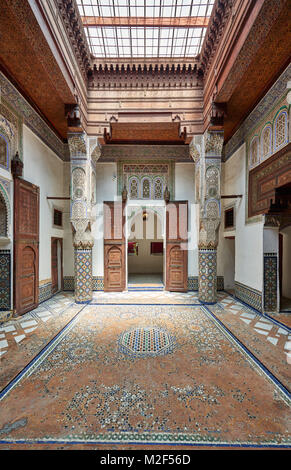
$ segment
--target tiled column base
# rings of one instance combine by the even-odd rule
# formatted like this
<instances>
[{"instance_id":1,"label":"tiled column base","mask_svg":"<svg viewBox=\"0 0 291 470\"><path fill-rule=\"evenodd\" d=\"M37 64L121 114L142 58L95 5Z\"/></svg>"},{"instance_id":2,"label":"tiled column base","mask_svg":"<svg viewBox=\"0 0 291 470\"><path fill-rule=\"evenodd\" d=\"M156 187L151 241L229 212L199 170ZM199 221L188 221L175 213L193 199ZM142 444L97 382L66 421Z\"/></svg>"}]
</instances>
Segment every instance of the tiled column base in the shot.
<instances>
[{"instance_id":1,"label":"tiled column base","mask_svg":"<svg viewBox=\"0 0 291 470\"><path fill-rule=\"evenodd\" d=\"M199 249L199 283L198 288L199 292L198 297L201 302L206 303L215 303L217 300L217 251L214 249Z\"/></svg>"},{"instance_id":2,"label":"tiled column base","mask_svg":"<svg viewBox=\"0 0 291 470\"><path fill-rule=\"evenodd\" d=\"M278 274L277 276L278 268L278 260L277 253L264 253L264 293L263 297L264 303L264 312L274 312L278 311Z\"/></svg>"},{"instance_id":3,"label":"tiled column base","mask_svg":"<svg viewBox=\"0 0 291 470\"><path fill-rule=\"evenodd\" d=\"M75 289L75 301L79 303L84 303L88 302L92 300L92 249L75 249L75 258L74 262L75 268L75 283L74 281Z\"/></svg>"}]
</instances>

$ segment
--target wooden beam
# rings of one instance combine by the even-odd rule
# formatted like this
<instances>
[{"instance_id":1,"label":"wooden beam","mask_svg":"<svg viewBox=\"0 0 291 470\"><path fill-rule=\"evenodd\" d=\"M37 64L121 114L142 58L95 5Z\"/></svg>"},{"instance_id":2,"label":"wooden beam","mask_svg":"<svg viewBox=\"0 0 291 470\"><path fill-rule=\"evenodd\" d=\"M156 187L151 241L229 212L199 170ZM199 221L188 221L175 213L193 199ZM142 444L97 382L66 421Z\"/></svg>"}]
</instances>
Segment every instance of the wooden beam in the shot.
<instances>
[{"instance_id":1,"label":"wooden beam","mask_svg":"<svg viewBox=\"0 0 291 470\"><path fill-rule=\"evenodd\" d=\"M202 28L208 26L209 18L207 17L103 17L85 16L81 17L84 27L99 27L103 26L111 27L115 26L119 27L123 26L128 27L175 27L180 28L197 27Z\"/></svg>"}]
</instances>

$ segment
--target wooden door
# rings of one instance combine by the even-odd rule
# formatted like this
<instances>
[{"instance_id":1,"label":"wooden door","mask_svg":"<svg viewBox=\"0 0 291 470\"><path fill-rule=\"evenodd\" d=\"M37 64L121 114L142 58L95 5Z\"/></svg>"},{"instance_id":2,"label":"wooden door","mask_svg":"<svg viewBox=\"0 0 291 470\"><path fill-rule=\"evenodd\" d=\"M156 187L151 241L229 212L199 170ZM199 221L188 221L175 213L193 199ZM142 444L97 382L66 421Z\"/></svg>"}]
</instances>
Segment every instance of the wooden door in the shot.
<instances>
[{"instance_id":1,"label":"wooden door","mask_svg":"<svg viewBox=\"0 0 291 470\"><path fill-rule=\"evenodd\" d=\"M39 283L39 187L19 178L15 178L14 181L14 306L17 315L21 315L38 306L39 290L38 281Z\"/></svg>"},{"instance_id":2,"label":"wooden door","mask_svg":"<svg viewBox=\"0 0 291 470\"><path fill-rule=\"evenodd\" d=\"M121 291L125 289L126 282L125 269L125 236L124 232L125 220L125 216L124 212L125 208L125 203L119 202L104 202L104 281L104 291L108 292Z\"/></svg>"},{"instance_id":3,"label":"wooden door","mask_svg":"<svg viewBox=\"0 0 291 470\"><path fill-rule=\"evenodd\" d=\"M188 252L187 248L188 232L188 201L177 201L173 202L169 202L166 207L166 284L165 289L169 291L186 292L188 289Z\"/></svg>"}]
</instances>

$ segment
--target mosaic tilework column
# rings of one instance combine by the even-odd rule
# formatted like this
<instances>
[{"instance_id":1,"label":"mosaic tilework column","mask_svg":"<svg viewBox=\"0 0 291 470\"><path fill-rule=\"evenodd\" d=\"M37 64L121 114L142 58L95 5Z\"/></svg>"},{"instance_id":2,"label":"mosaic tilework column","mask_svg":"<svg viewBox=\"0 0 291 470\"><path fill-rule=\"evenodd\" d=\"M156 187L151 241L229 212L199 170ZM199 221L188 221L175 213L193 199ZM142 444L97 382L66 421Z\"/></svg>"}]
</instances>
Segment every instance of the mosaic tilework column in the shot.
<instances>
[{"instance_id":1,"label":"mosaic tilework column","mask_svg":"<svg viewBox=\"0 0 291 470\"><path fill-rule=\"evenodd\" d=\"M92 249L88 249L84 250L80 249L75 249L75 258L74 262L75 270L75 293L76 301L80 303L90 301L92 298Z\"/></svg>"},{"instance_id":2,"label":"mosaic tilework column","mask_svg":"<svg viewBox=\"0 0 291 470\"><path fill-rule=\"evenodd\" d=\"M277 253L264 253L264 293L263 297L264 303L264 312L276 312L278 308L277 304L278 302L277 294L278 288L278 258Z\"/></svg>"},{"instance_id":3,"label":"mosaic tilework column","mask_svg":"<svg viewBox=\"0 0 291 470\"><path fill-rule=\"evenodd\" d=\"M264 220L263 239L263 312L274 312L279 311L280 306L279 279L279 265L278 261L279 251L279 231L281 220L279 216L274 216L266 215Z\"/></svg>"},{"instance_id":4,"label":"mosaic tilework column","mask_svg":"<svg viewBox=\"0 0 291 470\"><path fill-rule=\"evenodd\" d=\"M73 232L74 260L74 275L75 301L78 303L89 302L92 298L92 256L93 238L91 234L91 217L92 201L91 178L91 162L89 140L80 126L77 133L76 129L73 133L68 132L68 141L70 150L71 164L71 221Z\"/></svg>"},{"instance_id":5,"label":"mosaic tilework column","mask_svg":"<svg viewBox=\"0 0 291 470\"><path fill-rule=\"evenodd\" d=\"M203 249L199 249L199 276L198 281L199 283L198 287L199 295L199 300L207 303L216 301L217 285L217 250L214 249L210 250Z\"/></svg>"},{"instance_id":6,"label":"mosaic tilework column","mask_svg":"<svg viewBox=\"0 0 291 470\"><path fill-rule=\"evenodd\" d=\"M220 199L221 156L223 141L223 132L219 131L211 132L207 130L203 136L195 136L190 145L190 153L195 163L195 200L200 206L200 218L199 241L198 273L199 277L198 286L199 295L198 296L200 301L206 303L213 303L217 301L217 256L218 232L221 214Z\"/></svg>"}]
</instances>

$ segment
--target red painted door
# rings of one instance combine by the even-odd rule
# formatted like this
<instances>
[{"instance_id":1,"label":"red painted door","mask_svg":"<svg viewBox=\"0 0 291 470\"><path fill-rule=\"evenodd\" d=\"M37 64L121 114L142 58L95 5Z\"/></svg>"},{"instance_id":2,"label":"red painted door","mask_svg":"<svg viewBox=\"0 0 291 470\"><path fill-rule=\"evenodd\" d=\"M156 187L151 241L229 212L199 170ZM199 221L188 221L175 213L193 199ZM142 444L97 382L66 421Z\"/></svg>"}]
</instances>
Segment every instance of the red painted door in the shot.
<instances>
[{"instance_id":1,"label":"red painted door","mask_svg":"<svg viewBox=\"0 0 291 470\"><path fill-rule=\"evenodd\" d=\"M166 207L166 284L165 289L169 291L186 292L188 289L188 248L187 244L188 236L188 201L177 201L173 202L169 202Z\"/></svg>"},{"instance_id":2,"label":"red painted door","mask_svg":"<svg viewBox=\"0 0 291 470\"><path fill-rule=\"evenodd\" d=\"M14 306L17 315L21 315L38 306L39 290L38 284L39 280L39 187L19 178L15 178L14 181Z\"/></svg>"}]
</instances>

